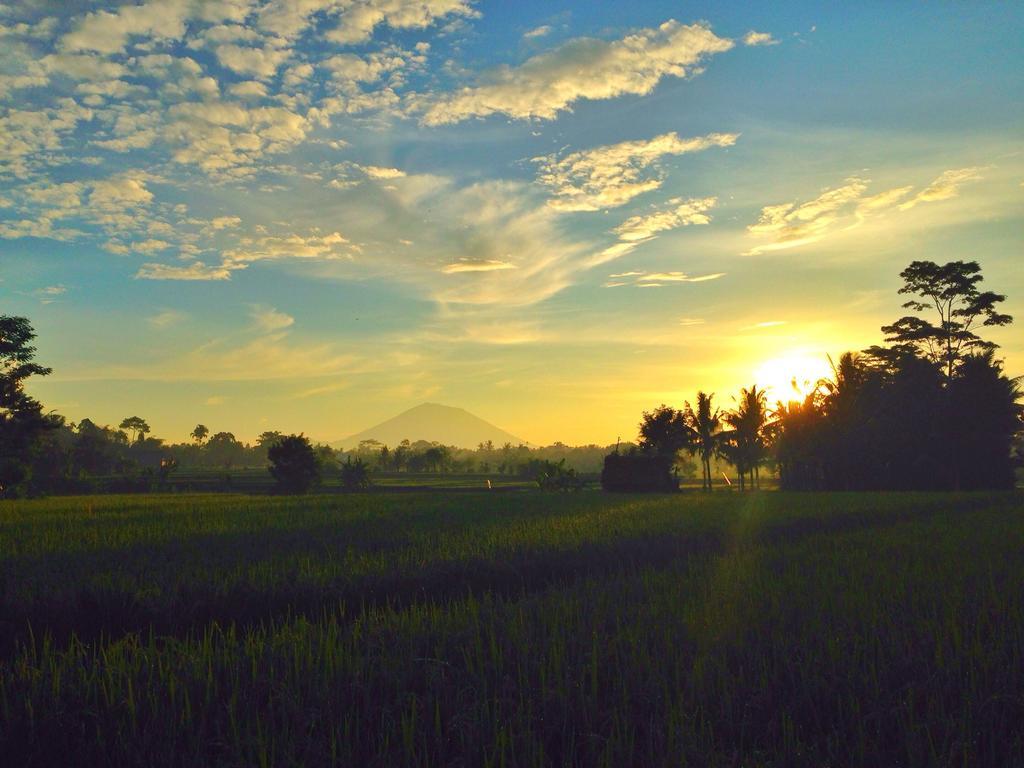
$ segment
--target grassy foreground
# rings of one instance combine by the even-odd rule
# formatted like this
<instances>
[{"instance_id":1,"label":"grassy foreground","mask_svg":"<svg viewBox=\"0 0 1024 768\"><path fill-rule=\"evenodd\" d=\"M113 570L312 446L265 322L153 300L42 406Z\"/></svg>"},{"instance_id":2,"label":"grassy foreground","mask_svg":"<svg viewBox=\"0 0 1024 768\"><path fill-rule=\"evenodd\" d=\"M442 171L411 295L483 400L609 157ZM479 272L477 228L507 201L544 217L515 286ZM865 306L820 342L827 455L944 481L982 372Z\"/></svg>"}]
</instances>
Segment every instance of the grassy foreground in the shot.
<instances>
[{"instance_id":1,"label":"grassy foreground","mask_svg":"<svg viewBox=\"0 0 1024 768\"><path fill-rule=\"evenodd\" d=\"M448 765L938 766L1024 765L1024 500L1018 495L820 495L693 493L662 497L436 493L294 499L191 495L71 498L0 504L0 755L10 765Z\"/></svg>"}]
</instances>

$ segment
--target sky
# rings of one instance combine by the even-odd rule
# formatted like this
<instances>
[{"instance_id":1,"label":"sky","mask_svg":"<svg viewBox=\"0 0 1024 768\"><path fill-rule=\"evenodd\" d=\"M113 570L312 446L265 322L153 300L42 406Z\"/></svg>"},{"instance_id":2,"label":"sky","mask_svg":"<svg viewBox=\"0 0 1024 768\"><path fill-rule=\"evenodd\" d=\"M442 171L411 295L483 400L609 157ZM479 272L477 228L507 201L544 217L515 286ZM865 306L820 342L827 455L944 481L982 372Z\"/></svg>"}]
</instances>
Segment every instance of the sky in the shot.
<instances>
[{"instance_id":1,"label":"sky","mask_svg":"<svg viewBox=\"0 0 1024 768\"><path fill-rule=\"evenodd\" d=\"M678 407L702 388L728 408L739 388L756 382L788 400L790 379L812 380L828 372L828 357L881 342L880 326L902 315L899 272L914 259L979 261L989 287L1008 296L1003 308L1024 323L1024 6L1013 3L882 3L494 2L462 0L150 0L138 3L47 2L0 3L0 313L28 316L37 331L38 360L55 370L29 387L49 410L106 424L141 415L161 438L184 440L197 422L248 441L269 428L335 441L427 400L460 406L535 444L632 440L642 413L664 402ZM1024 374L1024 334L1013 325L991 332L1011 374Z\"/></svg>"}]
</instances>

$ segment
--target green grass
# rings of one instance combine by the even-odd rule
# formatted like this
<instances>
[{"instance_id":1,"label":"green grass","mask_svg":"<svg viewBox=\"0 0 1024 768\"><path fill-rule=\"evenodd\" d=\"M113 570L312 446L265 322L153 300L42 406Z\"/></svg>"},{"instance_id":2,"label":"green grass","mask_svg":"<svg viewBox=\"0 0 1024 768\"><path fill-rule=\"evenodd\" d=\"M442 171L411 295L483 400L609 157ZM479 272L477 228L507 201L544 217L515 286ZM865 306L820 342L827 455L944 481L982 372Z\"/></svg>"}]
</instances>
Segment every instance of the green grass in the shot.
<instances>
[{"instance_id":1,"label":"green grass","mask_svg":"<svg viewBox=\"0 0 1024 768\"><path fill-rule=\"evenodd\" d=\"M955 766L1024 765L1024 500L1014 495L692 493L659 497L434 492L293 499L220 495L86 497L0 505L0 753L13 764L123 765L434 765Z\"/></svg>"}]
</instances>

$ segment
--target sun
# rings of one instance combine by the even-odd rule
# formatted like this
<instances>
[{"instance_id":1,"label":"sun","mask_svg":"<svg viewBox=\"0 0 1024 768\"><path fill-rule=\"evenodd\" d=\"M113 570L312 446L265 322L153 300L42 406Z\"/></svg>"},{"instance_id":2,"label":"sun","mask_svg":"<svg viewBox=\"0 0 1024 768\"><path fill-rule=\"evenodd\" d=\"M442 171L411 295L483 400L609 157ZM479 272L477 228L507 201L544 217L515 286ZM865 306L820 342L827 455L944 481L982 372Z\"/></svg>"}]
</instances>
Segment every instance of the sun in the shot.
<instances>
[{"instance_id":1,"label":"sun","mask_svg":"<svg viewBox=\"0 0 1024 768\"><path fill-rule=\"evenodd\" d=\"M754 380L758 386L766 391L769 401L780 401L801 400L816 387L819 379L831 377L832 371L827 356L823 353L794 352L764 361L755 371Z\"/></svg>"}]
</instances>

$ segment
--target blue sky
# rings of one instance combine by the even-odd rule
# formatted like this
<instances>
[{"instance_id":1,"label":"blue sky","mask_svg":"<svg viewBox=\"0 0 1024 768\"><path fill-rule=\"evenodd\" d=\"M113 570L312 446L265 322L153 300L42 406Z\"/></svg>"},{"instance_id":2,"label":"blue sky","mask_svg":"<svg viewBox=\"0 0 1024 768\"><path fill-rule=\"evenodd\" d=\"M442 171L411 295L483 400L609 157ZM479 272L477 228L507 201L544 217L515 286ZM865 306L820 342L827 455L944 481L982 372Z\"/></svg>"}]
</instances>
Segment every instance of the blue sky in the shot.
<instances>
[{"instance_id":1,"label":"blue sky","mask_svg":"<svg viewBox=\"0 0 1024 768\"><path fill-rule=\"evenodd\" d=\"M1013 315L1024 307L1021 249L1024 193L1024 86L1020 7L1013 4L894 4L492 3L467 0L152 0L136 4L0 4L0 312L29 316L39 332L40 359L56 371L33 391L69 418L110 422L142 414L159 435L182 440L197 421L248 438L269 427L335 440L427 399L463 406L535 443L631 439L641 410L711 389L727 407L730 393L756 380L785 397L785 381L825 374L828 355L878 342L878 326L899 316L898 273L911 259L977 259ZM993 333L1012 372L1024 371L1024 345L1014 327Z\"/></svg>"}]
</instances>

